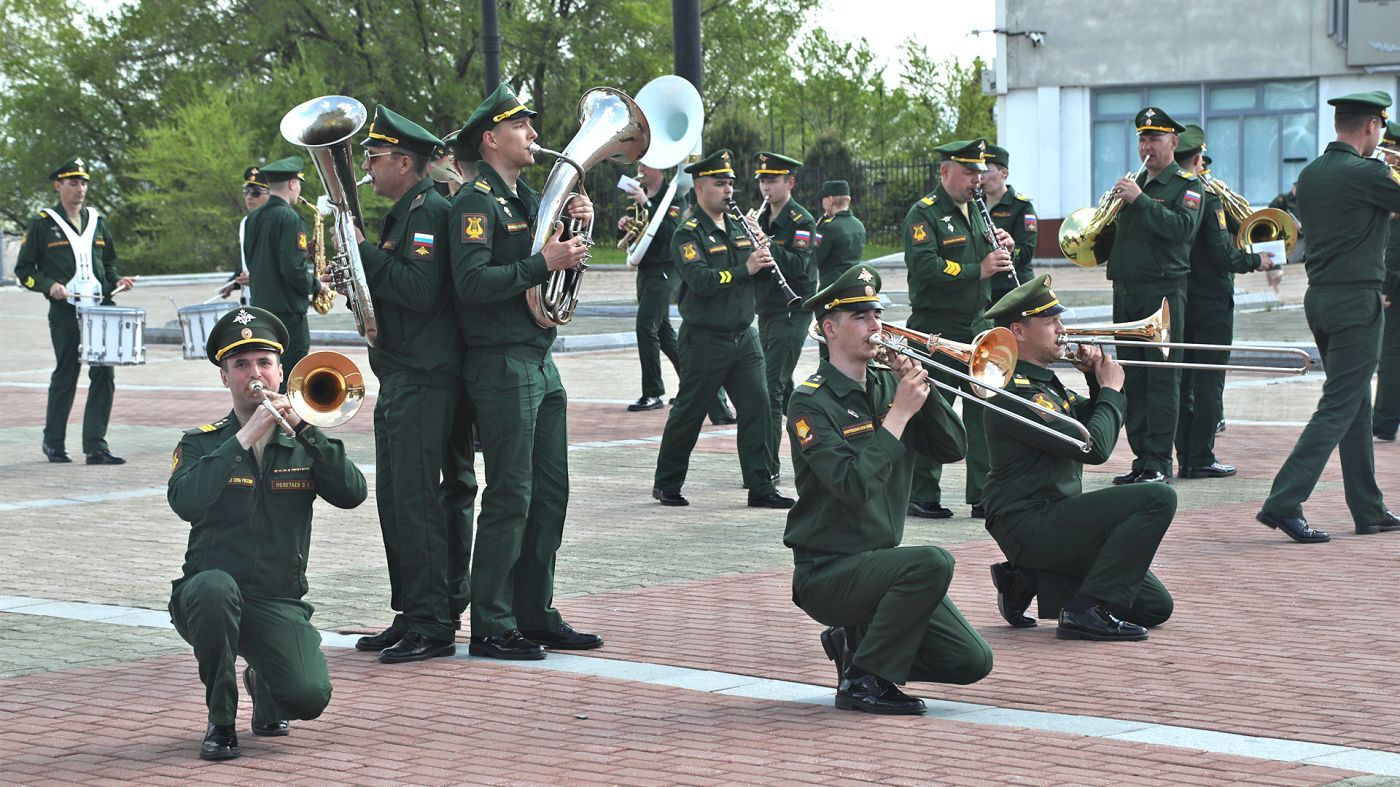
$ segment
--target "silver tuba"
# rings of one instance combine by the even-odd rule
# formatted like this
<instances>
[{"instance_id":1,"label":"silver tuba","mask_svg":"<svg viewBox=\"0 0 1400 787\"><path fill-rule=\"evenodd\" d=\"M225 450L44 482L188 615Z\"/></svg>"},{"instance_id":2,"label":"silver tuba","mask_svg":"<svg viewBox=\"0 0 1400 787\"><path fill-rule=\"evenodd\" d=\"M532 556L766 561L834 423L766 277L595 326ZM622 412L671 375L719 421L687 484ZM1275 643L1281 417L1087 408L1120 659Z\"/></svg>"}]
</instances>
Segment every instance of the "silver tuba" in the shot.
<instances>
[{"instance_id":1,"label":"silver tuba","mask_svg":"<svg viewBox=\"0 0 1400 787\"><path fill-rule=\"evenodd\" d=\"M357 183L351 139L367 121L367 111L364 105L353 97L333 95L316 98L300 104L285 115L280 124L281 134L287 141L306 148L323 183L333 214L332 229L339 251L329 258L333 284L346 294L347 304L355 316L357 329L370 346L376 346L378 338L377 319L355 237L355 228L363 225L357 192Z\"/></svg>"},{"instance_id":2,"label":"silver tuba","mask_svg":"<svg viewBox=\"0 0 1400 787\"><path fill-rule=\"evenodd\" d=\"M645 115L631 98L615 88L599 87L587 91L580 100L580 129L561 153L531 144L531 151L545 153L558 158L541 191L531 254L537 254L551 237L567 203L577 194L583 193L583 176L588 169L605 159L623 163L634 163L645 154L650 142L650 129ZM526 290L527 306L539 327L549 328L568 323L572 319L585 266L581 264L578 268L551 272L543 283ZM565 236L576 234L592 244L592 223L579 227L574 221Z\"/></svg>"}]
</instances>

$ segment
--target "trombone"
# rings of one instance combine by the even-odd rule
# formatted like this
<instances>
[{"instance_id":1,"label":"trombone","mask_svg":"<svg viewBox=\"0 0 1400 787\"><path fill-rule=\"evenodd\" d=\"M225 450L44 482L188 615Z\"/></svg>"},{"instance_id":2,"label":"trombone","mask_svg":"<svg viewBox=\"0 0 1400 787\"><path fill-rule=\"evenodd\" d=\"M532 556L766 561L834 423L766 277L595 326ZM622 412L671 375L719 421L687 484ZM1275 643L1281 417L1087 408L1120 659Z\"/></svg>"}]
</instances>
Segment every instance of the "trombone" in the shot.
<instances>
[{"instance_id":1,"label":"trombone","mask_svg":"<svg viewBox=\"0 0 1400 787\"><path fill-rule=\"evenodd\" d=\"M323 429L338 427L353 418L363 404L366 390L362 373L354 362L342 354L329 351L319 351L306 356L294 366L288 379L287 397L293 410L303 422ZM304 436L297 432L264 394L260 404L271 413L287 436L295 438L310 450L315 450ZM262 381L255 379L249 382L248 390L255 395L264 393Z\"/></svg>"},{"instance_id":2,"label":"trombone","mask_svg":"<svg viewBox=\"0 0 1400 787\"><path fill-rule=\"evenodd\" d=\"M1008 329L997 327L979 334L971 344L965 344L890 325L882 325L881 332L870 336L870 343L880 346L882 358L896 352L927 367L970 383L975 395L929 376L928 382L940 389L989 409L1076 447L1085 454L1091 450L1091 437L1086 427L1074 418L1042 407L1002 389L1013 375L1017 356L1015 338ZM991 403L988 399L997 395L1008 397L1022 406L1066 424L1082 437L1075 438L1018 413ZM958 371L934 359L932 353L943 354L968 367L968 374ZM809 335L822 344L827 343L817 321L809 327ZM910 342L917 342L924 350L910 346Z\"/></svg>"},{"instance_id":3,"label":"trombone","mask_svg":"<svg viewBox=\"0 0 1400 787\"><path fill-rule=\"evenodd\" d=\"M1165 297L1158 311L1149 317L1137 321L1120 323L1104 323L1067 326L1058 341L1067 350L1063 360L1072 360L1068 352L1068 345L1117 345L1158 348L1162 354L1163 361L1147 360L1117 359L1121 366L1193 369L1289 375L1306 374L1312 365L1311 355L1303 349L1231 344L1225 345L1181 342L1170 341L1170 311ZM1166 361L1172 349L1241 352L1278 356L1282 359L1292 358L1297 360L1297 366L1270 366Z\"/></svg>"}]
</instances>

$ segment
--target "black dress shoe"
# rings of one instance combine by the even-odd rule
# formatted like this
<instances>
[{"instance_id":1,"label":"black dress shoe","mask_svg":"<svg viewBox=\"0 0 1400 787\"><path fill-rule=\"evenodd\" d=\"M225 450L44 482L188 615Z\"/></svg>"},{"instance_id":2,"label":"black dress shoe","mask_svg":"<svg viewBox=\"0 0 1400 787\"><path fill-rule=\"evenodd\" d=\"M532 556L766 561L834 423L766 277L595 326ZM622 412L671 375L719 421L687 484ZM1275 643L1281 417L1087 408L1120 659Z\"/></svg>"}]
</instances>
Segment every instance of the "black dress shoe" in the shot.
<instances>
[{"instance_id":1,"label":"black dress shoe","mask_svg":"<svg viewBox=\"0 0 1400 787\"><path fill-rule=\"evenodd\" d=\"M952 518L952 511L937 502L917 502L911 501L908 506L907 515L924 518L939 519Z\"/></svg>"},{"instance_id":2,"label":"black dress shoe","mask_svg":"<svg viewBox=\"0 0 1400 787\"><path fill-rule=\"evenodd\" d=\"M732 411L727 411L719 418L711 417L710 420L713 425L732 425L737 424L737 418Z\"/></svg>"},{"instance_id":3,"label":"black dress shoe","mask_svg":"<svg viewBox=\"0 0 1400 787\"><path fill-rule=\"evenodd\" d=\"M1144 470L1139 472L1135 478L1130 483L1169 483L1169 478L1161 472L1150 470ZM1118 483L1116 478L1114 484Z\"/></svg>"},{"instance_id":4,"label":"black dress shoe","mask_svg":"<svg viewBox=\"0 0 1400 787\"><path fill-rule=\"evenodd\" d=\"M688 506L690 502L678 491L670 492L664 491L657 487L654 487L652 493L653 498L657 500L664 506Z\"/></svg>"},{"instance_id":5,"label":"black dress shoe","mask_svg":"<svg viewBox=\"0 0 1400 787\"><path fill-rule=\"evenodd\" d=\"M1379 429L1373 428L1373 437L1381 441L1392 442L1396 440L1397 434L1396 430L1387 431Z\"/></svg>"},{"instance_id":6,"label":"black dress shoe","mask_svg":"<svg viewBox=\"0 0 1400 787\"><path fill-rule=\"evenodd\" d=\"M838 686L834 705L840 709L862 711L875 714L890 715L917 715L925 713L925 705L922 700L903 693L896 685L873 674L867 674L858 678L843 678Z\"/></svg>"},{"instance_id":7,"label":"black dress shoe","mask_svg":"<svg viewBox=\"0 0 1400 787\"><path fill-rule=\"evenodd\" d=\"M1114 477L1111 482L1115 485L1121 485L1133 483L1137 481L1144 471L1139 469L1133 469L1127 473Z\"/></svg>"},{"instance_id":8,"label":"black dress shoe","mask_svg":"<svg viewBox=\"0 0 1400 787\"><path fill-rule=\"evenodd\" d=\"M1324 531L1314 529L1307 525L1306 519L1302 517L1284 517L1260 510L1256 515L1257 520L1273 529L1279 529L1295 541L1301 543L1321 543L1330 541L1330 535Z\"/></svg>"},{"instance_id":9,"label":"black dress shoe","mask_svg":"<svg viewBox=\"0 0 1400 787\"><path fill-rule=\"evenodd\" d=\"M1386 511L1381 521L1377 523L1365 525L1356 525L1355 532L1359 535L1366 535L1375 534L1381 532L1388 532L1400 530L1400 518L1396 517L1392 512Z\"/></svg>"},{"instance_id":10,"label":"black dress shoe","mask_svg":"<svg viewBox=\"0 0 1400 787\"><path fill-rule=\"evenodd\" d=\"M627 411L632 412L646 411L664 408L665 404L661 397L653 396L644 396L627 406Z\"/></svg>"},{"instance_id":11,"label":"black dress shoe","mask_svg":"<svg viewBox=\"0 0 1400 787\"><path fill-rule=\"evenodd\" d=\"M1035 576L1031 571L1015 568L1008 562L994 564L990 567L994 585L997 590L997 604L999 613L1008 624L1016 628L1025 628L1038 626L1036 619L1025 614L1037 591Z\"/></svg>"},{"instance_id":12,"label":"black dress shoe","mask_svg":"<svg viewBox=\"0 0 1400 787\"><path fill-rule=\"evenodd\" d=\"M1216 433L1221 433L1225 432L1227 427L1225 419L1221 419L1218 423L1216 429Z\"/></svg>"},{"instance_id":13,"label":"black dress shoe","mask_svg":"<svg viewBox=\"0 0 1400 787\"><path fill-rule=\"evenodd\" d=\"M259 722L257 718L256 703L254 688L256 678L254 670L250 667L246 667L243 673L243 680L245 689L253 706L253 719L251 727L254 734L258 736L269 737L279 737L289 735L290 731L290 722L286 720L275 720L268 722Z\"/></svg>"},{"instance_id":14,"label":"black dress shoe","mask_svg":"<svg viewBox=\"0 0 1400 787\"><path fill-rule=\"evenodd\" d=\"M1062 609L1056 633L1058 639L1079 639L1099 641L1139 641L1147 639L1147 632L1144 627L1118 619L1100 607L1095 606L1081 612L1073 612Z\"/></svg>"},{"instance_id":15,"label":"black dress shoe","mask_svg":"<svg viewBox=\"0 0 1400 787\"><path fill-rule=\"evenodd\" d=\"M199 758L205 760L229 760L241 756L235 728L231 725L219 725L209 724L206 734L201 744Z\"/></svg>"},{"instance_id":16,"label":"black dress shoe","mask_svg":"<svg viewBox=\"0 0 1400 787\"><path fill-rule=\"evenodd\" d=\"M772 489L768 492L756 494L752 492L749 493L747 503L748 507L780 509L786 510L792 508L796 501L779 493L776 489Z\"/></svg>"},{"instance_id":17,"label":"black dress shoe","mask_svg":"<svg viewBox=\"0 0 1400 787\"><path fill-rule=\"evenodd\" d=\"M391 625L379 634L360 637L356 642L355 647L356 651L373 652L378 652L395 645L403 638L407 630L402 623L397 620Z\"/></svg>"},{"instance_id":18,"label":"black dress shoe","mask_svg":"<svg viewBox=\"0 0 1400 787\"><path fill-rule=\"evenodd\" d=\"M42 451L50 463L72 463L71 457L65 450L51 448L45 443L41 443Z\"/></svg>"},{"instance_id":19,"label":"black dress shoe","mask_svg":"<svg viewBox=\"0 0 1400 787\"><path fill-rule=\"evenodd\" d=\"M1237 470L1235 466L1224 464L1217 461L1209 465L1202 467L1191 468L1182 470L1183 477L1190 479L1215 478L1230 477L1236 475Z\"/></svg>"},{"instance_id":20,"label":"black dress shoe","mask_svg":"<svg viewBox=\"0 0 1400 787\"><path fill-rule=\"evenodd\" d=\"M588 650L600 647L605 643L599 635L575 631L569 624L561 621L558 627L551 631L541 630L521 631L522 636L530 641L551 649L562 650Z\"/></svg>"},{"instance_id":21,"label":"black dress shoe","mask_svg":"<svg viewBox=\"0 0 1400 787\"><path fill-rule=\"evenodd\" d=\"M985 519L986 514L985 507L980 504L975 504L971 506L971 517L977 519Z\"/></svg>"},{"instance_id":22,"label":"black dress shoe","mask_svg":"<svg viewBox=\"0 0 1400 787\"><path fill-rule=\"evenodd\" d=\"M86 464L91 465L121 465L126 463L125 459L112 455L108 449L100 449L98 451L86 454Z\"/></svg>"},{"instance_id":23,"label":"black dress shoe","mask_svg":"<svg viewBox=\"0 0 1400 787\"><path fill-rule=\"evenodd\" d=\"M509 660L538 660L546 658L544 648L539 644L524 637L519 630L512 629L507 631L482 637L472 636L469 646L470 655Z\"/></svg>"},{"instance_id":24,"label":"black dress shoe","mask_svg":"<svg viewBox=\"0 0 1400 787\"><path fill-rule=\"evenodd\" d=\"M382 651L379 656L380 663L400 663L425 660L437 657L453 656L456 652L455 641L429 638L415 632L410 631L395 645Z\"/></svg>"},{"instance_id":25,"label":"black dress shoe","mask_svg":"<svg viewBox=\"0 0 1400 787\"><path fill-rule=\"evenodd\" d=\"M820 639L824 650L829 659L834 662L837 670L838 686L842 680L850 664L857 646L855 627L831 627L821 632Z\"/></svg>"}]
</instances>

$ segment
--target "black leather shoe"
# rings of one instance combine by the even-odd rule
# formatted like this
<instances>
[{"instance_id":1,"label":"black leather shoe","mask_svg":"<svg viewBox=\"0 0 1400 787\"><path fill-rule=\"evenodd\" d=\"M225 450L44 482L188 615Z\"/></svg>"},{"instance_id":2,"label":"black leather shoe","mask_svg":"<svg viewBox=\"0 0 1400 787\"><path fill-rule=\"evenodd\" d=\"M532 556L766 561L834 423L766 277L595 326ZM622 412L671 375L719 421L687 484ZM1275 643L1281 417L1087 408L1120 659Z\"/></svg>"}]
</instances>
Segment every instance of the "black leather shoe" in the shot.
<instances>
[{"instance_id":1,"label":"black leather shoe","mask_svg":"<svg viewBox=\"0 0 1400 787\"><path fill-rule=\"evenodd\" d=\"M1225 432L1227 428L1225 419L1221 419L1218 423L1215 432L1216 430L1216 434Z\"/></svg>"},{"instance_id":2,"label":"black leather shoe","mask_svg":"<svg viewBox=\"0 0 1400 787\"><path fill-rule=\"evenodd\" d=\"M688 506L689 502L679 491L671 492L664 491L657 487L654 487L652 493L653 498L657 500L664 506Z\"/></svg>"},{"instance_id":3,"label":"black leather shoe","mask_svg":"<svg viewBox=\"0 0 1400 787\"><path fill-rule=\"evenodd\" d=\"M1079 639L1099 641L1141 641L1149 638L1144 627L1118 619L1097 605L1081 612L1072 612L1062 609L1056 633L1058 639Z\"/></svg>"},{"instance_id":4,"label":"black leather shoe","mask_svg":"<svg viewBox=\"0 0 1400 787\"><path fill-rule=\"evenodd\" d=\"M748 507L780 509L786 510L792 508L796 501L779 493L776 489L772 489L768 492L756 494L752 492L749 493L747 503Z\"/></svg>"},{"instance_id":5,"label":"black leather shoe","mask_svg":"<svg viewBox=\"0 0 1400 787\"><path fill-rule=\"evenodd\" d=\"M984 505L979 504L975 504L971 506L971 517L975 519L985 519L986 514Z\"/></svg>"},{"instance_id":6,"label":"black leather shoe","mask_svg":"<svg viewBox=\"0 0 1400 787\"><path fill-rule=\"evenodd\" d=\"M407 630L397 619L392 625L378 634L360 637L356 642L355 647L356 651L373 652L378 652L395 645L403 638Z\"/></svg>"},{"instance_id":7,"label":"black leather shoe","mask_svg":"<svg viewBox=\"0 0 1400 787\"><path fill-rule=\"evenodd\" d=\"M1114 477L1111 482L1115 485L1121 485L1133 483L1137 481L1144 471L1139 469L1133 469L1127 473Z\"/></svg>"},{"instance_id":8,"label":"black leather shoe","mask_svg":"<svg viewBox=\"0 0 1400 787\"><path fill-rule=\"evenodd\" d=\"M1380 429L1373 428L1373 437L1381 441L1392 442L1396 440L1397 434L1396 430L1385 431Z\"/></svg>"},{"instance_id":9,"label":"black leather shoe","mask_svg":"<svg viewBox=\"0 0 1400 787\"><path fill-rule=\"evenodd\" d=\"M1235 466L1224 464L1217 461L1209 465L1181 470L1183 477L1190 479L1217 478L1230 477L1236 475L1237 470Z\"/></svg>"},{"instance_id":10,"label":"black leather shoe","mask_svg":"<svg viewBox=\"0 0 1400 787\"><path fill-rule=\"evenodd\" d=\"M907 515L924 518L939 519L951 518L952 514L951 510L936 502L917 502L911 501L908 506Z\"/></svg>"},{"instance_id":11,"label":"black leather shoe","mask_svg":"<svg viewBox=\"0 0 1400 787\"><path fill-rule=\"evenodd\" d=\"M514 629L483 637L473 636L468 647L470 655L509 660L537 660L544 659L546 655L543 646L524 637L520 631Z\"/></svg>"},{"instance_id":12,"label":"black leather shoe","mask_svg":"<svg viewBox=\"0 0 1400 787\"><path fill-rule=\"evenodd\" d=\"M1396 517L1392 512L1387 511L1381 521L1377 523L1365 525L1357 525L1355 529L1356 534L1361 535L1366 535L1375 534L1381 532L1388 532L1400 530L1400 517Z\"/></svg>"},{"instance_id":13,"label":"black leather shoe","mask_svg":"<svg viewBox=\"0 0 1400 787\"><path fill-rule=\"evenodd\" d=\"M994 585L997 591L997 604L999 613L1008 624L1016 628L1025 628L1038 626L1036 619L1025 614L1037 591L1034 574L1024 569L1016 569L1008 561L990 565Z\"/></svg>"},{"instance_id":14,"label":"black leather shoe","mask_svg":"<svg viewBox=\"0 0 1400 787\"><path fill-rule=\"evenodd\" d=\"M254 734L258 736L269 737L279 737L289 735L290 731L290 722L286 720L276 720L269 722L261 722L257 721L256 703L254 689L256 679L254 670L250 667L246 667L243 673L243 680L245 689L253 706L253 719L251 727Z\"/></svg>"},{"instance_id":15,"label":"black leather shoe","mask_svg":"<svg viewBox=\"0 0 1400 787\"><path fill-rule=\"evenodd\" d=\"M659 397L653 396L644 396L627 406L627 411L632 412L646 411L664 408L666 403Z\"/></svg>"},{"instance_id":16,"label":"black leather shoe","mask_svg":"<svg viewBox=\"0 0 1400 787\"><path fill-rule=\"evenodd\" d=\"M241 755L235 728L231 725L218 725L210 724L207 729L206 734L201 744L199 755L200 759L213 761L234 759Z\"/></svg>"},{"instance_id":17,"label":"black leather shoe","mask_svg":"<svg viewBox=\"0 0 1400 787\"><path fill-rule=\"evenodd\" d=\"M713 425L732 425L737 424L737 418L732 411L727 411L719 418L711 417L710 420Z\"/></svg>"},{"instance_id":18,"label":"black leather shoe","mask_svg":"<svg viewBox=\"0 0 1400 787\"><path fill-rule=\"evenodd\" d=\"M86 464L91 465L121 465L126 463L125 459L112 455L108 449L102 449L95 452L86 454Z\"/></svg>"},{"instance_id":19,"label":"black leather shoe","mask_svg":"<svg viewBox=\"0 0 1400 787\"><path fill-rule=\"evenodd\" d=\"M820 639L824 650L829 659L835 663L839 686L850 664L856 647L854 627L832 627L821 632Z\"/></svg>"},{"instance_id":20,"label":"black leather shoe","mask_svg":"<svg viewBox=\"0 0 1400 787\"><path fill-rule=\"evenodd\" d=\"M42 451L50 463L72 463L71 457L65 450L51 448L45 443L41 443Z\"/></svg>"},{"instance_id":21,"label":"black leather shoe","mask_svg":"<svg viewBox=\"0 0 1400 787\"><path fill-rule=\"evenodd\" d=\"M1279 529L1295 541L1301 543L1321 543L1330 541L1330 535L1324 531L1314 529L1307 525L1306 519L1302 517L1284 517L1260 510L1256 515L1256 519L1272 529Z\"/></svg>"},{"instance_id":22,"label":"black leather shoe","mask_svg":"<svg viewBox=\"0 0 1400 787\"><path fill-rule=\"evenodd\" d=\"M835 707L847 710L857 710L875 714L888 715L919 715L925 713L925 705L922 700L903 693L896 685L873 674L869 674L853 679L843 677L838 687L835 700Z\"/></svg>"},{"instance_id":23,"label":"black leather shoe","mask_svg":"<svg viewBox=\"0 0 1400 787\"><path fill-rule=\"evenodd\" d=\"M1149 470L1142 470L1138 474L1130 483L1169 483L1169 478L1161 472ZM1117 484L1117 478L1113 483Z\"/></svg>"},{"instance_id":24,"label":"black leather shoe","mask_svg":"<svg viewBox=\"0 0 1400 787\"><path fill-rule=\"evenodd\" d=\"M599 635L575 631L569 624L561 621L560 625L552 631L539 630L521 631L522 636L530 641L551 649L562 650L588 650L600 647L605 643Z\"/></svg>"},{"instance_id":25,"label":"black leather shoe","mask_svg":"<svg viewBox=\"0 0 1400 787\"><path fill-rule=\"evenodd\" d=\"M379 656L380 663L400 663L425 660L437 657L453 656L456 652L455 641L429 638L415 632L410 631L395 645L382 651Z\"/></svg>"}]
</instances>

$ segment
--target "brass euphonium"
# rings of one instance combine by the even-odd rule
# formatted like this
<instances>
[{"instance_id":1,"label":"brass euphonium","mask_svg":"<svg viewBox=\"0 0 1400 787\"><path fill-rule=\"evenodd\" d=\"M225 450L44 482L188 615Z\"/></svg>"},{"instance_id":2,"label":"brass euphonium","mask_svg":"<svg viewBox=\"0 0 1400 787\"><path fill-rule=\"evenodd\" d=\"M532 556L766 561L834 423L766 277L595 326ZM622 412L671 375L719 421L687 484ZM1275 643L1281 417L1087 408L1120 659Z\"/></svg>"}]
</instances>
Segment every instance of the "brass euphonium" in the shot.
<instances>
[{"instance_id":1,"label":"brass euphonium","mask_svg":"<svg viewBox=\"0 0 1400 787\"><path fill-rule=\"evenodd\" d=\"M1111 247L1113 224L1124 203L1114 187L1103 194L1096 208L1081 208L1070 213L1062 222L1058 236L1061 251L1073 264L1091 269L1107 261L1107 249ZM1135 180L1143 174L1151 157L1143 158L1139 171L1124 175ZM1101 244L1105 249L1101 252L1096 250Z\"/></svg>"},{"instance_id":2,"label":"brass euphonium","mask_svg":"<svg viewBox=\"0 0 1400 787\"><path fill-rule=\"evenodd\" d=\"M1281 240L1285 241L1285 253L1291 252L1299 237L1299 230L1296 220L1285 211L1274 208L1253 209L1247 199L1235 192L1223 181L1215 177L1208 170L1202 172L1200 177L1221 201L1226 214L1228 228L1234 235L1235 244L1239 249L1248 251L1253 243Z\"/></svg>"}]
</instances>

